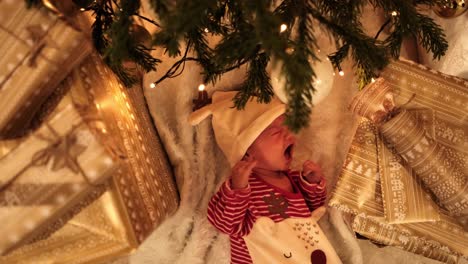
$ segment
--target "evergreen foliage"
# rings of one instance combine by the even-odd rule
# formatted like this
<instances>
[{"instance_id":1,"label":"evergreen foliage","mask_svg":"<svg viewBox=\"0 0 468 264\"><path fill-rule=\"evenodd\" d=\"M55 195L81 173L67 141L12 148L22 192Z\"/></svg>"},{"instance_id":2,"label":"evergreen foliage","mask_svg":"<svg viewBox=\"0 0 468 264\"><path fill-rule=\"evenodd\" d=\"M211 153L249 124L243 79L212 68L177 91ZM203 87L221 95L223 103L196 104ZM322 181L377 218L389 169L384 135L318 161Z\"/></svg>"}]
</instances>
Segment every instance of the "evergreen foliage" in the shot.
<instances>
[{"instance_id":1,"label":"evergreen foliage","mask_svg":"<svg viewBox=\"0 0 468 264\"><path fill-rule=\"evenodd\" d=\"M418 12L417 4L434 5L440 0L284 0L280 1L264 0L148 0L157 16L157 23L139 15L140 0L72 0L80 7L93 12L95 19L92 32L95 47L105 61L126 85L130 86L137 80L132 70L124 67L124 62L133 61L146 71L155 70L159 59L151 57L149 49L134 41L131 35L135 17L140 17L159 27L153 38L153 45L163 47L169 56L183 56L156 84L167 78L172 78L181 74L187 61L195 61L203 67L204 81L215 83L222 74L246 64L248 69L246 78L243 83L239 94L234 100L235 106L241 109L254 94L262 102L269 102L273 93L266 67L270 60L281 61L281 70L287 81L285 89L289 102L286 114L286 123L295 132L307 125L312 106L311 102L314 90L313 82L316 77L312 65L318 59L315 52L318 48L314 30L318 27L324 28L334 39L337 49L329 58L335 69L342 70L340 65L346 58L351 57L355 64L361 88L368 83L393 58L398 58L403 39L410 36L416 37L424 47L438 59L446 52L448 45L442 30L432 19ZM382 27L391 27L393 32L384 40L366 35L360 22L363 8L366 4L382 9L387 16L387 21ZM212 34L219 36L220 40L213 48L208 45L207 37ZM282 24L287 25L287 30L281 33L279 29ZM39 1L35 0L26 0L29 5ZM188 57L190 50L195 57ZM181 46L187 47L182 53Z\"/></svg>"}]
</instances>

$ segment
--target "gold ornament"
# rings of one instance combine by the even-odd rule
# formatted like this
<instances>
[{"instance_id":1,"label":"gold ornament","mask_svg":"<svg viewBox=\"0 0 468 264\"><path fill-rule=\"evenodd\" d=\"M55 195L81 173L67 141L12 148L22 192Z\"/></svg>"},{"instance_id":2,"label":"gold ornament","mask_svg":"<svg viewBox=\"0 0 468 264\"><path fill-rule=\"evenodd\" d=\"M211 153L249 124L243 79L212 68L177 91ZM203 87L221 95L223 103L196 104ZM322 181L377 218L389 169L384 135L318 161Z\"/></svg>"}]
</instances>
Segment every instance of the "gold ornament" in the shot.
<instances>
[{"instance_id":1,"label":"gold ornament","mask_svg":"<svg viewBox=\"0 0 468 264\"><path fill-rule=\"evenodd\" d=\"M463 0L445 0L433 7L435 13L439 16L445 18L453 18L459 16L464 13L467 9L468 5L467 1Z\"/></svg>"}]
</instances>

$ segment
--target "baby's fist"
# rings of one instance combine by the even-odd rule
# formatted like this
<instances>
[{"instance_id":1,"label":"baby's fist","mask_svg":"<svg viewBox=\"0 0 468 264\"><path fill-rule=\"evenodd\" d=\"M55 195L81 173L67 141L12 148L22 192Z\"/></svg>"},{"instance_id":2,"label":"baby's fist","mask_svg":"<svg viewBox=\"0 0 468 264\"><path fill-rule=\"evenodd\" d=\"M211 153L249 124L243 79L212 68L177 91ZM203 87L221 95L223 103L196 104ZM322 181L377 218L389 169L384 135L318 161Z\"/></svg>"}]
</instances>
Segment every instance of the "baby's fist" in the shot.
<instances>
[{"instance_id":1,"label":"baby's fist","mask_svg":"<svg viewBox=\"0 0 468 264\"><path fill-rule=\"evenodd\" d=\"M249 178L257 162L254 158L250 156L246 156L244 159L236 163L232 169L231 176L231 181L233 190L234 189L242 189L247 187Z\"/></svg>"},{"instance_id":2,"label":"baby's fist","mask_svg":"<svg viewBox=\"0 0 468 264\"><path fill-rule=\"evenodd\" d=\"M306 160L303 165L303 170L302 174L305 179L310 183L319 183L323 176L321 169L319 165L309 160Z\"/></svg>"}]
</instances>

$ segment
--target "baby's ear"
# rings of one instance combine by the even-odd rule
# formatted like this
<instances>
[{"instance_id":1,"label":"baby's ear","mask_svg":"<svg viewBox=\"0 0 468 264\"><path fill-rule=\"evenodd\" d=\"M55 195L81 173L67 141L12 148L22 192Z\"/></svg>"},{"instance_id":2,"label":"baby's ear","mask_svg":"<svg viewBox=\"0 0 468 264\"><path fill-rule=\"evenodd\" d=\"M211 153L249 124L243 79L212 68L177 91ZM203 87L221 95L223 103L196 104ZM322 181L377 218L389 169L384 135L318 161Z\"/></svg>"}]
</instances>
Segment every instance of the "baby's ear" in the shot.
<instances>
[{"instance_id":1,"label":"baby's ear","mask_svg":"<svg viewBox=\"0 0 468 264\"><path fill-rule=\"evenodd\" d=\"M311 216L313 216L311 217L317 221L325 214L326 210L327 210L325 206L322 206L318 208L313 211Z\"/></svg>"}]
</instances>

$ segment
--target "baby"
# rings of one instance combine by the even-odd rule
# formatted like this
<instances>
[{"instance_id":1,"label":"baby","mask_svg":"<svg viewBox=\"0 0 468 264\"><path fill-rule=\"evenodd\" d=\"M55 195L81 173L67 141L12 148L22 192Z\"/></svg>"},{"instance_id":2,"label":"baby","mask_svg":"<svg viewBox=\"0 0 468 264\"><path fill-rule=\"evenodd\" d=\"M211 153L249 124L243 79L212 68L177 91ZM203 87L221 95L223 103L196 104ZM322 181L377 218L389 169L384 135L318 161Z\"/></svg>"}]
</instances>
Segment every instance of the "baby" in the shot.
<instances>
[{"instance_id":1,"label":"baby","mask_svg":"<svg viewBox=\"0 0 468 264\"><path fill-rule=\"evenodd\" d=\"M319 166L311 161L304 162L302 173L290 170L295 143L295 137L284 124L285 105L275 98L268 104L261 104L252 99L241 112L232 107L232 99L236 92L222 92L213 95L213 104L192 114L191 121L193 125L210 114L214 115L212 121L216 140L230 162L232 167L230 177L212 198L208 206L208 219L217 229L230 236L231 248L231 263L259 263L263 264L290 263L341 263L336 253L331 246L316 222L324 212L324 208L311 212L323 205L326 198L326 183Z\"/></svg>"}]
</instances>

